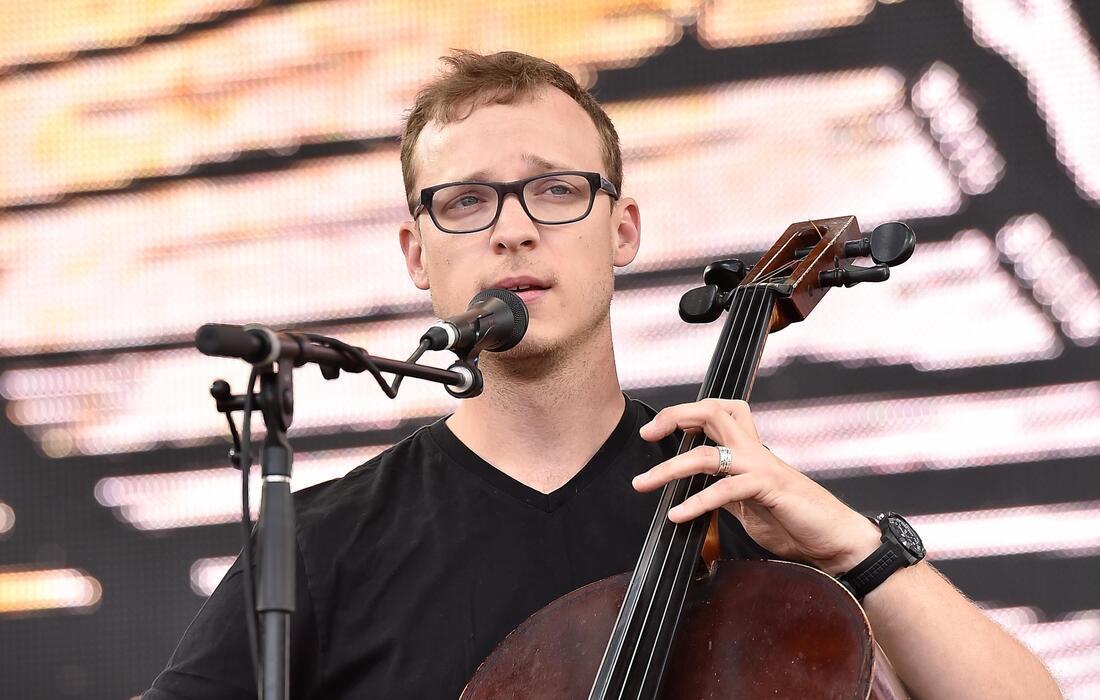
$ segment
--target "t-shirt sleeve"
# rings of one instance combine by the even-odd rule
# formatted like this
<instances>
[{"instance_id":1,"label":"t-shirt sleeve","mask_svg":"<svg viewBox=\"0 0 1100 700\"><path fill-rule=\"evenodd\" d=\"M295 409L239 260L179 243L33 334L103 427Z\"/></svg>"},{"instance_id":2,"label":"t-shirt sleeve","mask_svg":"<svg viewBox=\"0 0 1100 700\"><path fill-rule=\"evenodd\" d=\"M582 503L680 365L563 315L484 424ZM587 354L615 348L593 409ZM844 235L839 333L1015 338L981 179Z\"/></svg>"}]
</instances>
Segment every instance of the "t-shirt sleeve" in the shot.
<instances>
[{"instance_id":1,"label":"t-shirt sleeve","mask_svg":"<svg viewBox=\"0 0 1100 700\"><path fill-rule=\"evenodd\" d=\"M142 700L189 700L194 699L255 700L257 692L248 643L243 594L243 566L239 556L186 630L165 669L157 676L151 688L142 695ZM290 698L306 697L313 672L316 655L316 635L314 617L301 557L299 552L296 579L296 609L291 619L291 665Z\"/></svg>"}]
</instances>

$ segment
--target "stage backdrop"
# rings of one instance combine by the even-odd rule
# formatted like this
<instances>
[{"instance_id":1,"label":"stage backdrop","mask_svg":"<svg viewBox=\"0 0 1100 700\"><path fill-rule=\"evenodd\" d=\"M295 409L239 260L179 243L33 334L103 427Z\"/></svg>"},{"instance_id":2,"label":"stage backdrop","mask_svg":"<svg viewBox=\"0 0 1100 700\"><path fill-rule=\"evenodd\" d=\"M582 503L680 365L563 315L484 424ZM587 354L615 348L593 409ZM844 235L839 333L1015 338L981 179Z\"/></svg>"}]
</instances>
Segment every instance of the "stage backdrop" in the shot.
<instances>
[{"instance_id":1,"label":"stage backdrop","mask_svg":"<svg viewBox=\"0 0 1100 700\"><path fill-rule=\"evenodd\" d=\"M1100 4L1091 0L713 0L314 1L180 0L107 2L0 0L0 400L0 695L6 698L129 698L141 692L167 660L178 638L239 548L237 475L226 465L227 427L206 390L215 377L243 387L243 363L202 357L189 344L196 326L212 321L306 328L343 338L384 356L405 356L432 320L428 298L406 279L395 231L405 216L397 140L404 110L449 48L526 51L561 62L596 92L619 127L625 156L625 192L641 202L644 246L636 262L620 272L612 316L620 371L626 391L658 406L693 398L719 325L686 326L677 317L677 302L713 258L754 258L792 222L854 213L865 231L886 220L908 220L921 240L915 256L887 283L834 292L809 320L771 338L752 400L763 438L775 451L865 512L892 509L910 515L938 568L1045 659L1071 699L1100 698L1100 356L1100 129ZM397 401L386 400L364 374L329 382L310 368L297 374L295 488L338 476L455 405L439 387L408 381Z\"/></svg>"}]
</instances>

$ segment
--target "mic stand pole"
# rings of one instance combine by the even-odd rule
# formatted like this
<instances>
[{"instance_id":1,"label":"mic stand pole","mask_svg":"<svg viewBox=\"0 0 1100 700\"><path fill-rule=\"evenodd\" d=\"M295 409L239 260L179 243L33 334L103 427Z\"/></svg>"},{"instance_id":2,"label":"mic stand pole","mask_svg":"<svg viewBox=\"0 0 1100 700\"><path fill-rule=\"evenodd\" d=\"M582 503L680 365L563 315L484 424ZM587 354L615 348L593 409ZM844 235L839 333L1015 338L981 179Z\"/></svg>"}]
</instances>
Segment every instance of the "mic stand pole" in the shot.
<instances>
[{"instance_id":1,"label":"mic stand pole","mask_svg":"<svg viewBox=\"0 0 1100 700\"><path fill-rule=\"evenodd\" d=\"M289 681L290 621L295 608L295 589L296 525L290 484L293 456L286 434L293 418L293 361L284 358L260 371L260 404L267 431L261 454L261 506L258 520L257 537L259 554L256 608L261 620L260 654L262 673L261 699L266 700L284 700L288 697Z\"/></svg>"},{"instance_id":2,"label":"mic stand pole","mask_svg":"<svg viewBox=\"0 0 1100 700\"><path fill-rule=\"evenodd\" d=\"M286 434L293 417L293 370L296 365L293 357L283 356L266 365L258 364L259 392L255 397L263 416L267 431L261 454L261 504L257 523L258 577L255 611L260 617L261 699L266 700L287 700L289 686L290 620L295 609L296 525L290 481L292 471L293 453ZM476 355L464 354L447 370L382 358L370 358L383 371L442 383L452 396L463 398L479 395L483 386ZM216 402L218 411L227 414L244 408L244 397L232 394L229 385L222 380L215 380L210 391ZM335 378L338 373L333 366L321 366L326 378ZM240 455L231 455L231 460L240 467Z\"/></svg>"}]
</instances>

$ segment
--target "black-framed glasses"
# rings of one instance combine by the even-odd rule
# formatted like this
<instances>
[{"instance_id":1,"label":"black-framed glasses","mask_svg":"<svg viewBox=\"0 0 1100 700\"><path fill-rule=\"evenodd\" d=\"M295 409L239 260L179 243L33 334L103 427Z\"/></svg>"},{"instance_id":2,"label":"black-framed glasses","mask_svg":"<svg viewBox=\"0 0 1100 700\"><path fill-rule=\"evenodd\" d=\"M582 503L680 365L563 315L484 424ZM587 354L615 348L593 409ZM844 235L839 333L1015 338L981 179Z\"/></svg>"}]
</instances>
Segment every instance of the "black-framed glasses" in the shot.
<instances>
[{"instance_id":1,"label":"black-framed glasses","mask_svg":"<svg viewBox=\"0 0 1100 700\"><path fill-rule=\"evenodd\" d=\"M509 182L469 181L444 183L422 189L418 203L413 212L414 220L426 209L436 227L442 231L454 234L474 233L490 228L498 221L506 194L516 194L525 213L536 223L552 225L572 223L584 219L591 212L597 191L603 190L614 200L619 196L614 185L599 173L580 171L558 171Z\"/></svg>"}]
</instances>

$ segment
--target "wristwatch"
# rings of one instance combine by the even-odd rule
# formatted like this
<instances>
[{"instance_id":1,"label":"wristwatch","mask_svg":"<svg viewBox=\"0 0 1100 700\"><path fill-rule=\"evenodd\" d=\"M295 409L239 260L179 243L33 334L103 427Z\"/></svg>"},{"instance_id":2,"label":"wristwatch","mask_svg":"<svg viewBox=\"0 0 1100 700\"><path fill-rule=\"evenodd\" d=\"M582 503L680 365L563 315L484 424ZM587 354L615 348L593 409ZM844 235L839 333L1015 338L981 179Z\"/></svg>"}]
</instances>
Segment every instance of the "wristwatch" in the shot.
<instances>
[{"instance_id":1,"label":"wristwatch","mask_svg":"<svg viewBox=\"0 0 1100 700\"><path fill-rule=\"evenodd\" d=\"M850 570L837 576L837 580L849 590L857 600L861 600L899 569L913 565L923 559L926 553L921 538L906 520L895 512L886 512L870 519L879 526L882 533L881 546L865 559Z\"/></svg>"}]
</instances>

